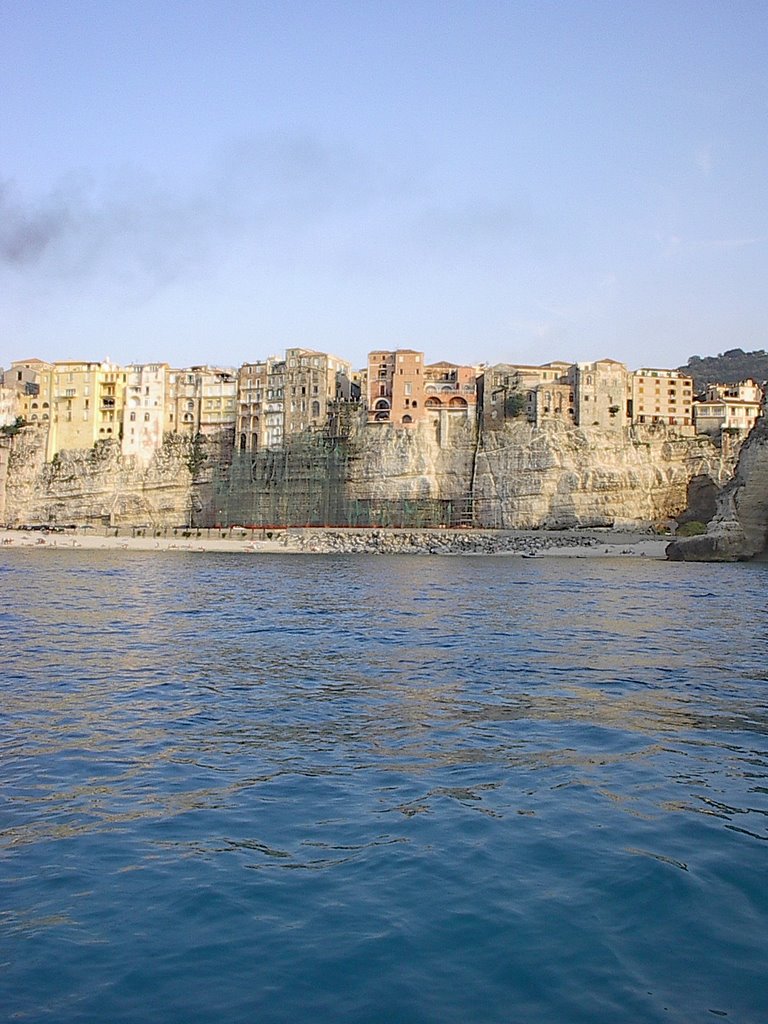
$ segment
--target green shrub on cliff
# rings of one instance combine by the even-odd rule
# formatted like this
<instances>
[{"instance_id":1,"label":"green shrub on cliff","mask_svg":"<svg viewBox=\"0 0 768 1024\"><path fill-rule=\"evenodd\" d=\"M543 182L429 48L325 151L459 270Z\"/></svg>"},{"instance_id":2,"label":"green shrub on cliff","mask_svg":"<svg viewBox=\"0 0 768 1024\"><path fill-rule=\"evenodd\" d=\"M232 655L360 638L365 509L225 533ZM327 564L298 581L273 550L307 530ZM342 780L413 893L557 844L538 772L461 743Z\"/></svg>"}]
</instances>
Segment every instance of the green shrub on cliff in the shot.
<instances>
[{"instance_id":1,"label":"green shrub on cliff","mask_svg":"<svg viewBox=\"0 0 768 1024\"><path fill-rule=\"evenodd\" d=\"M693 520L681 525L675 534L679 537L687 537L705 534L707 528L705 524L699 521Z\"/></svg>"},{"instance_id":2,"label":"green shrub on cliff","mask_svg":"<svg viewBox=\"0 0 768 1024\"><path fill-rule=\"evenodd\" d=\"M7 437L16 436L23 427L27 425L23 417L19 416L15 420L13 424L8 424L0 427L0 433Z\"/></svg>"}]
</instances>

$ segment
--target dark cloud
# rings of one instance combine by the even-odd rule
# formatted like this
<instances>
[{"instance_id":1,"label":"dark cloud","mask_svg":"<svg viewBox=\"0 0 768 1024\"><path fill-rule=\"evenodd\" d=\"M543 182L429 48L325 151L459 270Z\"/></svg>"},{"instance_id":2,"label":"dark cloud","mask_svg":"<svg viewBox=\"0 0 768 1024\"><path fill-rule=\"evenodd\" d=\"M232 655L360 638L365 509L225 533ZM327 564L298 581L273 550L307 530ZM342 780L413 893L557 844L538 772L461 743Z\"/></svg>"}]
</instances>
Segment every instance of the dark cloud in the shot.
<instances>
[{"instance_id":1,"label":"dark cloud","mask_svg":"<svg viewBox=\"0 0 768 1024\"><path fill-rule=\"evenodd\" d=\"M206 179L185 192L138 170L124 170L103 181L77 180L60 184L52 195L25 200L11 181L0 188L0 263L36 278L72 280L98 276L122 282L122 286L160 286L195 267L213 265L212 255L220 251L224 255L233 247L258 259L283 259L299 252L309 232L332 218L361 209L379 187L375 176L351 151L302 134L276 133L234 143L216 159Z\"/></svg>"},{"instance_id":2,"label":"dark cloud","mask_svg":"<svg viewBox=\"0 0 768 1024\"><path fill-rule=\"evenodd\" d=\"M47 200L36 208L27 209L19 201L14 199L13 190L9 183L0 183L0 259L6 263L21 266L36 263L50 247L68 228L70 221L70 213L65 202L52 198Z\"/></svg>"}]
</instances>

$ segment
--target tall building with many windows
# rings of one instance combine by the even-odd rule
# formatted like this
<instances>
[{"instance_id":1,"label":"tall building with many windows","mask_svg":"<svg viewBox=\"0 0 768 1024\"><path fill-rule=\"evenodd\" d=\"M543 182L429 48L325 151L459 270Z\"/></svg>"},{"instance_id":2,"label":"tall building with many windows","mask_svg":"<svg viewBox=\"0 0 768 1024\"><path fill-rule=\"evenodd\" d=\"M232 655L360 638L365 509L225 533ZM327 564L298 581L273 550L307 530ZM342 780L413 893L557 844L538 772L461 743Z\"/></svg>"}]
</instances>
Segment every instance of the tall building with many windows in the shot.
<instances>
[{"instance_id":1,"label":"tall building with many windows","mask_svg":"<svg viewBox=\"0 0 768 1024\"><path fill-rule=\"evenodd\" d=\"M321 430L326 424L330 410L340 392L340 383L351 376L351 363L330 354L302 348L288 348L284 357L273 356L261 361L243 364L238 373L236 447L241 451L255 451L259 449L280 447L286 437L309 431Z\"/></svg>"},{"instance_id":2,"label":"tall building with many windows","mask_svg":"<svg viewBox=\"0 0 768 1024\"><path fill-rule=\"evenodd\" d=\"M632 372L630 389L631 393L629 410L631 423L640 425L663 424L682 428L684 432L693 432L692 404L693 400L693 382L691 377L675 369L643 368Z\"/></svg>"},{"instance_id":3,"label":"tall building with many windows","mask_svg":"<svg viewBox=\"0 0 768 1024\"><path fill-rule=\"evenodd\" d=\"M140 462L148 462L162 445L166 429L173 429L173 411L170 412L171 424L166 424L169 414L166 410L169 367L167 363L137 364L127 367L126 393L123 413L122 444L123 454L136 457Z\"/></svg>"},{"instance_id":4,"label":"tall building with many windows","mask_svg":"<svg viewBox=\"0 0 768 1024\"><path fill-rule=\"evenodd\" d=\"M43 391L47 390L50 397L50 415L47 445L47 459L51 460L58 451L91 448L97 441L120 440L122 436L123 414L128 370L108 362L72 361L54 362L50 369L40 373L41 403Z\"/></svg>"}]
</instances>

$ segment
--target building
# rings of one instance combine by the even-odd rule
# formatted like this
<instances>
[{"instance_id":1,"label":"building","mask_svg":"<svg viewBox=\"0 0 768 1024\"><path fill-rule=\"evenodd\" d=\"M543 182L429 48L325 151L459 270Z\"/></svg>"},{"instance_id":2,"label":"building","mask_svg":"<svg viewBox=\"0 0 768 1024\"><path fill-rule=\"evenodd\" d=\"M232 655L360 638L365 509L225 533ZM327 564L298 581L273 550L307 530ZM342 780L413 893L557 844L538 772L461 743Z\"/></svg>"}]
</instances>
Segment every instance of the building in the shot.
<instances>
[{"instance_id":1,"label":"building","mask_svg":"<svg viewBox=\"0 0 768 1024\"><path fill-rule=\"evenodd\" d=\"M35 358L27 360L15 361L3 375L3 383L5 387L14 390L18 396L17 415L22 417L26 423L47 424L51 416L51 398L50 389L51 383L48 371L52 369L52 364Z\"/></svg>"},{"instance_id":2,"label":"building","mask_svg":"<svg viewBox=\"0 0 768 1024\"><path fill-rule=\"evenodd\" d=\"M321 430L325 424L330 411L340 391L340 377L349 380L352 370L350 363L331 354L300 348L288 348L285 355L284 414L284 436L290 436L309 430Z\"/></svg>"},{"instance_id":3,"label":"building","mask_svg":"<svg viewBox=\"0 0 768 1024\"><path fill-rule=\"evenodd\" d=\"M182 369L167 369L166 374L167 384L165 418L166 430L190 437L201 435L220 442L225 446L232 446L237 420L237 404L238 376L232 369L206 366L194 366Z\"/></svg>"},{"instance_id":4,"label":"building","mask_svg":"<svg viewBox=\"0 0 768 1024\"><path fill-rule=\"evenodd\" d=\"M533 424L548 419L559 417L570 423L576 422L573 405L572 384L568 376L572 365L562 361L555 361L543 365L513 364L501 363L485 367L478 378L478 399L481 419L484 429L498 429L512 419L523 417Z\"/></svg>"},{"instance_id":5,"label":"building","mask_svg":"<svg viewBox=\"0 0 768 1024\"><path fill-rule=\"evenodd\" d=\"M204 366L192 368L199 378L200 405L199 410L199 431L203 436L215 439L232 445L237 417L237 394L238 378L234 370Z\"/></svg>"},{"instance_id":6,"label":"building","mask_svg":"<svg viewBox=\"0 0 768 1024\"><path fill-rule=\"evenodd\" d=\"M693 385L692 378L677 370L649 368L635 370L631 375L629 417L632 424L665 424L676 427L684 433L693 433Z\"/></svg>"},{"instance_id":7,"label":"building","mask_svg":"<svg viewBox=\"0 0 768 1024\"><path fill-rule=\"evenodd\" d=\"M409 349L391 350L377 350L369 353L367 379L368 392L367 417L369 424L386 422L409 425L418 419L424 403L424 353Z\"/></svg>"},{"instance_id":8,"label":"building","mask_svg":"<svg viewBox=\"0 0 768 1024\"><path fill-rule=\"evenodd\" d=\"M693 402L693 417L697 433L717 435L723 430L745 433L749 432L760 415L763 401L763 389L753 380L749 379L735 384L721 384L717 383L708 385L703 398Z\"/></svg>"},{"instance_id":9,"label":"building","mask_svg":"<svg viewBox=\"0 0 768 1024\"><path fill-rule=\"evenodd\" d=\"M236 445L239 451L255 451L262 448L280 448L286 438L308 431L323 430L336 400L351 400L351 363L331 354L303 348L288 348L284 357L273 356L258 362L243 364L238 371Z\"/></svg>"},{"instance_id":10,"label":"building","mask_svg":"<svg viewBox=\"0 0 768 1024\"><path fill-rule=\"evenodd\" d=\"M367 418L369 423L387 422L408 426L444 415L463 418L474 417L477 399L476 367L462 366L444 361L425 365L423 352L409 349L393 350L377 350L369 354L367 376Z\"/></svg>"},{"instance_id":11,"label":"building","mask_svg":"<svg viewBox=\"0 0 768 1024\"><path fill-rule=\"evenodd\" d=\"M475 417L477 401L477 371L475 367L459 365L443 361L424 366L424 409L426 413L446 411L451 416Z\"/></svg>"},{"instance_id":12,"label":"building","mask_svg":"<svg viewBox=\"0 0 768 1024\"><path fill-rule=\"evenodd\" d=\"M121 440L126 386L128 371L106 360L101 362L75 361L55 361L49 370L40 371L40 391L37 402L41 418L45 415L45 396L50 395L50 413L46 457L49 462L59 451L87 449L100 441ZM30 422L34 422L34 400L30 405Z\"/></svg>"},{"instance_id":13,"label":"building","mask_svg":"<svg viewBox=\"0 0 768 1024\"><path fill-rule=\"evenodd\" d=\"M249 451L282 446L284 419L285 358L277 356L271 356L263 360L242 365L238 372L236 442L238 451Z\"/></svg>"},{"instance_id":14,"label":"building","mask_svg":"<svg viewBox=\"0 0 768 1024\"><path fill-rule=\"evenodd\" d=\"M613 359L603 359L598 361L573 364L568 374L569 382L572 386L574 417L575 423L580 426L596 426L606 429L621 429L629 423L629 408L628 404L629 384L629 375L626 365Z\"/></svg>"},{"instance_id":15,"label":"building","mask_svg":"<svg viewBox=\"0 0 768 1024\"><path fill-rule=\"evenodd\" d=\"M136 457L140 462L148 462L162 445L166 430L173 430L175 410L166 411L169 367L167 363L150 364L137 364L127 367L127 374L122 431L122 451L124 455Z\"/></svg>"}]
</instances>

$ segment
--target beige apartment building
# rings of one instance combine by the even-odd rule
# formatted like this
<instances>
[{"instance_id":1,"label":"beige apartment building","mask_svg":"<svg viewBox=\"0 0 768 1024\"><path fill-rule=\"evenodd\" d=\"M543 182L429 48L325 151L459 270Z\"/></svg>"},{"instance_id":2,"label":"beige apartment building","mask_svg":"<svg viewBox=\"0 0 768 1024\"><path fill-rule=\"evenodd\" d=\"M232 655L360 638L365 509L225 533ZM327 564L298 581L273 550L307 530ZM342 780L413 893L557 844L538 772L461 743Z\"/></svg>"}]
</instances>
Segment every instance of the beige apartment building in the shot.
<instances>
[{"instance_id":1,"label":"beige apartment building","mask_svg":"<svg viewBox=\"0 0 768 1024\"><path fill-rule=\"evenodd\" d=\"M255 451L259 449L281 447L285 438L307 431L321 430L325 426L330 411L338 396L346 390L340 385L351 377L351 364L334 355L304 348L288 348L284 357L273 356L258 362L243 364L238 373L236 445L239 451Z\"/></svg>"},{"instance_id":2,"label":"beige apartment building","mask_svg":"<svg viewBox=\"0 0 768 1024\"><path fill-rule=\"evenodd\" d=\"M628 424L628 411L629 373L625 364L612 359L603 359L598 361L573 364L568 373L569 382L572 386L575 422L582 426L598 426L605 429L620 429Z\"/></svg>"},{"instance_id":3,"label":"beige apartment building","mask_svg":"<svg viewBox=\"0 0 768 1024\"><path fill-rule=\"evenodd\" d=\"M571 423L575 422L574 398L572 383L569 378L570 364L561 360L539 365L501 363L484 367L478 377L478 397L484 429L498 429L507 421L518 416L524 416L530 422L534 423L557 417Z\"/></svg>"},{"instance_id":4,"label":"beige apartment building","mask_svg":"<svg viewBox=\"0 0 768 1024\"><path fill-rule=\"evenodd\" d=\"M708 385L703 400L693 402L693 416L697 433L717 435L723 430L736 431L740 433L746 433L750 431L760 415L763 401L763 389L753 380L749 379L735 384L721 384L717 383Z\"/></svg>"},{"instance_id":5,"label":"beige apartment building","mask_svg":"<svg viewBox=\"0 0 768 1024\"><path fill-rule=\"evenodd\" d=\"M122 451L124 455L132 456L144 463L150 461L156 451L161 448L165 432L174 430L174 410L166 411L169 368L167 363L150 364L135 364L127 367L127 374L122 432Z\"/></svg>"},{"instance_id":6,"label":"beige apartment building","mask_svg":"<svg viewBox=\"0 0 768 1024\"><path fill-rule=\"evenodd\" d=\"M284 433L287 437L308 430L320 430L324 425L331 407L336 400L340 377L350 378L352 369L350 363L334 355L301 348L288 348L285 355Z\"/></svg>"},{"instance_id":7,"label":"beige apartment building","mask_svg":"<svg viewBox=\"0 0 768 1024\"><path fill-rule=\"evenodd\" d=\"M631 423L639 425L656 424L664 424L677 427L684 433L693 433L693 379L676 369L642 368L631 373L630 403L629 410Z\"/></svg>"},{"instance_id":8,"label":"beige apartment building","mask_svg":"<svg viewBox=\"0 0 768 1024\"><path fill-rule=\"evenodd\" d=\"M181 369L166 369L167 380L165 422L166 430L190 437L200 435L231 443L237 420L237 395L238 379L236 373L231 369L206 366L195 366Z\"/></svg>"},{"instance_id":9,"label":"beige apartment building","mask_svg":"<svg viewBox=\"0 0 768 1024\"><path fill-rule=\"evenodd\" d=\"M15 390L18 394L18 414L28 423L47 423L51 417L51 381L48 371L52 370L52 364L36 358L27 360L15 361L4 374L4 385Z\"/></svg>"},{"instance_id":10,"label":"beige apartment building","mask_svg":"<svg viewBox=\"0 0 768 1024\"><path fill-rule=\"evenodd\" d=\"M284 357L270 356L263 360L242 365L238 372L236 446L239 451L256 451L262 448L272 448L282 446L284 421L284 398L286 363Z\"/></svg>"}]
</instances>

